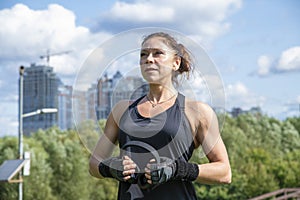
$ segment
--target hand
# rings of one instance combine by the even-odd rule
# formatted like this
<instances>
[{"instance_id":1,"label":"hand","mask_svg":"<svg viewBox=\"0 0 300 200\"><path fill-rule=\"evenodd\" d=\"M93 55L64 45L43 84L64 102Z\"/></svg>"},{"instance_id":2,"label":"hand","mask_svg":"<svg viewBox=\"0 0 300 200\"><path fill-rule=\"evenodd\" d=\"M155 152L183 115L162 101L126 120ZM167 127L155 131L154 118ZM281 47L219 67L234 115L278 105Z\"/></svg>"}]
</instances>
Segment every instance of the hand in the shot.
<instances>
[{"instance_id":1,"label":"hand","mask_svg":"<svg viewBox=\"0 0 300 200\"><path fill-rule=\"evenodd\" d=\"M131 180L133 174L135 173L136 165L128 156L124 156L123 158L113 157L102 161L102 166L107 166L109 173L105 173L106 170L101 170L105 172L103 173L102 174L106 177L112 177L120 181L127 181L131 182L134 180Z\"/></svg>"},{"instance_id":2,"label":"hand","mask_svg":"<svg viewBox=\"0 0 300 200\"><path fill-rule=\"evenodd\" d=\"M147 180L148 183L153 185L160 184L164 183L171 179L175 174L176 168L176 163L170 159L165 157L161 157L161 163L159 164L155 163L155 160L153 159L148 163L146 168L145 169L145 176Z\"/></svg>"},{"instance_id":3,"label":"hand","mask_svg":"<svg viewBox=\"0 0 300 200\"><path fill-rule=\"evenodd\" d=\"M124 181L128 181L128 182L132 183L136 182L135 171L136 173L137 166L131 158L127 156L124 156L123 159L123 166L124 172L123 170Z\"/></svg>"}]
</instances>

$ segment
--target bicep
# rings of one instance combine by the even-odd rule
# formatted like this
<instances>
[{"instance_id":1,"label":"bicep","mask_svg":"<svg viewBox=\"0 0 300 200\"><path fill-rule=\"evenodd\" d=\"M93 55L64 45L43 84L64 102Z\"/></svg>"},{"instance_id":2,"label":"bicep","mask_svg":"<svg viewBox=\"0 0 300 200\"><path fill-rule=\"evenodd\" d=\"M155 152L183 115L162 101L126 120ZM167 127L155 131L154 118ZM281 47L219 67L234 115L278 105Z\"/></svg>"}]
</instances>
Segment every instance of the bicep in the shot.
<instances>
[{"instance_id":1,"label":"bicep","mask_svg":"<svg viewBox=\"0 0 300 200\"><path fill-rule=\"evenodd\" d=\"M110 157L115 147L117 142L118 134L119 129L117 124L115 120L114 119L112 114L110 114L106 122L105 129L104 127L104 132L99 139L94 150L92 154L92 157L97 160L100 161L103 159Z\"/></svg>"},{"instance_id":2,"label":"bicep","mask_svg":"<svg viewBox=\"0 0 300 200\"><path fill-rule=\"evenodd\" d=\"M123 114L128 107L130 102L126 101L120 101L115 105L107 119L103 134L98 141L98 142L94 150L92 155L95 159L100 160L110 157L113 151L116 146L118 140L119 126L120 119Z\"/></svg>"},{"instance_id":3,"label":"bicep","mask_svg":"<svg viewBox=\"0 0 300 200\"><path fill-rule=\"evenodd\" d=\"M228 160L227 153L225 146L221 137L217 117L213 110L207 105L206 104L202 110L201 120L200 120L196 138L201 145L205 154L209 160L211 162L224 161Z\"/></svg>"},{"instance_id":4,"label":"bicep","mask_svg":"<svg viewBox=\"0 0 300 200\"><path fill-rule=\"evenodd\" d=\"M212 147L211 151L206 154L207 158L208 158L209 162L216 162L229 163L229 161L226 148L221 137L221 135L218 140L217 140L215 145Z\"/></svg>"}]
</instances>

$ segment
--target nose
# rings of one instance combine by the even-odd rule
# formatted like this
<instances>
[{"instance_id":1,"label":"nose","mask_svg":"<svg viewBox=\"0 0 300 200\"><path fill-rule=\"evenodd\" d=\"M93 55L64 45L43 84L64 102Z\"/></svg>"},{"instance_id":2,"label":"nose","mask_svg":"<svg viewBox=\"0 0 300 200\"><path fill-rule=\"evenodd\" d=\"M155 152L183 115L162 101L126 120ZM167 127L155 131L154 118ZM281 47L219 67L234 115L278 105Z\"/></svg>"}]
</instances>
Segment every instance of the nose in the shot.
<instances>
[{"instance_id":1,"label":"nose","mask_svg":"<svg viewBox=\"0 0 300 200\"><path fill-rule=\"evenodd\" d=\"M149 53L149 54L146 59L146 63L154 63L154 58L152 53Z\"/></svg>"}]
</instances>

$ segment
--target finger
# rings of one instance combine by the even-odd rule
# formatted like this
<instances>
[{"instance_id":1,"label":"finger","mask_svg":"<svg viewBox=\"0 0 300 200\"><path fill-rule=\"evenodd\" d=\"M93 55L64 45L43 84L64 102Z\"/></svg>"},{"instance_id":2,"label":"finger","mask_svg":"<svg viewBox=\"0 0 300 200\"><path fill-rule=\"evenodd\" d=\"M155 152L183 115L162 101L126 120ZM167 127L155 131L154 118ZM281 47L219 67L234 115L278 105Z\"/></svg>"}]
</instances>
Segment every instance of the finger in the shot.
<instances>
[{"instance_id":1,"label":"finger","mask_svg":"<svg viewBox=\"0 0 300 200\"><path fill-rule=\"evenodd\" d=\"M122 164L125 165L135 164L134 163L134 161L130 159L127 159L123 160Z\"/></svg>"},{"instance_id":2,"label":"finger","mask_svg":"<svg viewBox=\"0 0 300 200\"><path fill-rule=\"evenodd\" d=\"M155 159L151 159L146 166L150 171L152 165L154 164L152 163L156 163L156 160Z\"/></svg>"},{"instance_id":3,"label":"finger","mask_svg":"<svg viewBox=\"0 0 300 200\"><path fill-rule=\"evenodd\" d=\"M127 164L123 166L123 169L126 170L133 170L131 169L135 170L137 166L134 162L133 164Z\"/></svg>"},{"instance_id":4,"label":"finger","mask_svg":"<svg viewBox=\"0 0 300 200\"><path fill-rule=\"evenodd\" d=\"M145 178L149 180L151 180L151 175L147 174L145 174Z\"/></svg>"},{"instance_id":5,"label":"finger","mask_svg":"<svg viewBox=\"0 0 300 200\"><path fill-rule=\"evenodd\" d=\"M132 169L130 170L123 171L122 175L123 174L125 176L130 176L130 175L135 173L135 169Z\"/></svg>"},{"instance_id":6,"label":"finger","mask_svg":"<svg viewBox=\"0 0 300 200\"><path fill-rule=\"evenodd\" d=\"M135 170L127 170L129 171L125 171L121 174L123 174L123 176L130 176L134 174L135 174Z\"/></svg>"},{"instance_id":7,"label":"finger","mask_svg":"<svg viewBox=\"0 0 300 200\"><path fill-rule=\"evenodd\" d=\"M130 160L132 159L128 156L126 155L122 157L124 161L125 160Z\"/></svg>"},{"instance_id":8,"label":"finger","mask_svg":"<svg viewBox=\"0 0 300 200\"><path fill-rule=\"evenodd\" d=\"M150 176L150 172L151 172L149 168L145 168L145 170L144 168L145 174L149 174Z\"/></svg>"},{"instance_id":9,"label":"finger","mask_svg":"<svg viewBox=\"0 0 300 200\"><path fill-rule=\"evenodd\" d=\"M129 179L133 177L130 176L126 176L122 179L125 181L129 180Z\"/></svg>"}]
</instances>

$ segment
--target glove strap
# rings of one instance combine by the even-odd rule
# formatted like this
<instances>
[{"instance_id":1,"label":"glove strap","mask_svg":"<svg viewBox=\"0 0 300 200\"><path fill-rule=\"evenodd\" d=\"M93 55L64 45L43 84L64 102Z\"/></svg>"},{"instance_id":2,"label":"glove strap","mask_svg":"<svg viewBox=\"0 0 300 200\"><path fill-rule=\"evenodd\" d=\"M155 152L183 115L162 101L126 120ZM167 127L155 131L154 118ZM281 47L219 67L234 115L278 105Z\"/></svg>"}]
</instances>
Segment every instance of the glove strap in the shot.
<instances>
[{"instance_id":1,"label":"glove strap","mask_svg":"<svg viewBox=\"0 0 300 200\"><path fill-rule=\"evenodd\" d=\"M106 177L113 178L112 174L110 172L109 164L108 164L103 161L101 162L100 163L98 167L99 173L104 177Z\"/></svg>"},{"instance_id":2,"label":"glove strap","mask_svg":"<svg viewBox=\"0 0 300 200\"><path fill-rule=\"evenodd\" d=\"M174 176L174 180L182 180L193 181L197 179L199 173L199 169L198 165L194 163L190 163L180 160L176 160L176 171Z\"/></svg>"}]
</instances>

